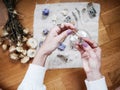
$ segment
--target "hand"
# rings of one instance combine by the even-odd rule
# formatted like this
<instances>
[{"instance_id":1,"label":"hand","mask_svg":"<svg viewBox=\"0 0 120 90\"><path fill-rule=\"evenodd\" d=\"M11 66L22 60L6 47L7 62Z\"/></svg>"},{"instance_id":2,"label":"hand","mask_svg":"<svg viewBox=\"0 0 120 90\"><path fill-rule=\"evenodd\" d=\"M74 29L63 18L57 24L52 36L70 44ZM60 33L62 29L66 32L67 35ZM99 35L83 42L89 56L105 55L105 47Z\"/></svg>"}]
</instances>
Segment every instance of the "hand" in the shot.
<instances>
[{"instance_id":1,"label":"hand","mask_svg":"<svg viewBox=\"0 0 120 90\"><path fill-rule=\"evenodd\" d=\"M33 61L34 64L38 64L42 66L44 66L45 61L48 55L49 55L58 47L61 42L63 42L63 41L67 36L73 32L74 29L75 31L75 28L72 24L66 23L64 24L63 24L59 27L57 26L52 29L49 33L40 49L39 50Z\"/></svg>"},{"instance_id":2,"label":"hand","mask_svg":"<svg viewBox=\"0 0 120 90\"><path fill-rule=\"evenodd\" d=\"M100 47L97 46L97 44L89 39L85 38L81 38L83 39L83 43L81 45L78 43L76 44L76 48L80 51L82 59L83 59L83 67L85 71L87 76L87 80L94 80L102 78L102 76L100 72L101 62L101 51Z\"/></svg>"}]
</instances>

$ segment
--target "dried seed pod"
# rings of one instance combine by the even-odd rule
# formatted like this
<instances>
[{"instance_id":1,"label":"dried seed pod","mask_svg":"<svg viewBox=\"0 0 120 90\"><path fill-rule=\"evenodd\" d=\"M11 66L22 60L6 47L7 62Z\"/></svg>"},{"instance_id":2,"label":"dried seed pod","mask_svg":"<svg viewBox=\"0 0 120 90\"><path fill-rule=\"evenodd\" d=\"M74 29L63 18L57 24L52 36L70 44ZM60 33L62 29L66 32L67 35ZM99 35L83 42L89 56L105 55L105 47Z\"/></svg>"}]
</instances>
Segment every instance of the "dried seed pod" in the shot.
<instances>
[{"instance_id":1,"label":"dried seed pod","mask_svg":"<svg viewBox=\"0 0 120 90\"><path fill-rule=\"evenodd\" d=\"M5 52L8 48L8 45L4 44L3 43L2 48Z\"/></svg>"},{"instance_id":2,"label":"dried seed pod","mask_svg":"<svg viewBox=\"0 0 120 90\"><path fill-rule=\"evenodd\" d=\"M28 39L27 44L28 47L32 48L36 48L37 46L37 40L33 38L29 38L31 39Z\"/></svg>"},{"instance_id":3,"label":"dried seed pod","mask_svg":"<svg viewBox=\"0 0 120 90\"><path fill-rule=\"evenodd\" d=\"M10 53L15 51L16 49L16 47L14 46L10 46L9 51Z\"/></svg>"},{"instance_id":4,"label":"dried seed pod","mask_svg":"<svg viewBox=\"0 0 120 90\"><path fill-rule=\"evenodd\" d=\"M36 52L36 50L34 49L29 49L27 52L27 56L31 58L33 58L35 56Z\"/></svg>"},{"instance_id":5,"label":"dried seed pod","mask_svg":"<svg viewBox=\"0 0 120 90\"><path fill-rule=\"evenodd\" d=\"M21 59L21 63L26 63L31 59L27 56L25 56L25 57Z\"/></svg>"},{"instance_id":6,"label":"dried seed pod","mask_svg":"<svg viewBox=\"0 0 120 90\"><path fill-rule=\"evenodd\" d=\"M11 53L10 56L11 59L14 60L18 60L19 58L17 54L15 53Z\"/></svg>"},{"instance_id":7,"label":"dried seed pod","mask_svg":"<svg viewBox=\"0 0 120 90\"><path fill-rule=\"evenodd\" d=\"M16 51L21 53L21 51L22 53L24 49L22 48L24 47L16 47Z\"/></svg>"}]
</instances>

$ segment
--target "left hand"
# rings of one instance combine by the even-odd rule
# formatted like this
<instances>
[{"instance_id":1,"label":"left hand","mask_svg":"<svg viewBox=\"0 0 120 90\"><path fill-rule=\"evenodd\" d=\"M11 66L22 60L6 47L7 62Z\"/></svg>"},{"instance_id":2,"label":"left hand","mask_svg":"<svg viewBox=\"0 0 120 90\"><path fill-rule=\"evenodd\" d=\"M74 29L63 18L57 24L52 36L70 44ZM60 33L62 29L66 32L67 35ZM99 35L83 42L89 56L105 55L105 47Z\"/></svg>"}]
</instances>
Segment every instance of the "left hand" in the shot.
<instances>
[{"instance_id":1,"label":"left hand","mask_svg":"<svg viewBox=\"0 0 120 90\"><path fill-rule=\"evenodd\" d=\"M67 36L73 32L74 29L75 31L75 27L71 24L67 23L63 24L62 23L61 27L55 26L57 27L55 27L50 31L43 44L39 50L32 63L35 64L39 65L44 66L47 56L51 54L59 45L62 41L63 43L63 41Z\"/></svg>"},{"instance_id":2,"label":"left hand","mask_svg":"<svg viewBox=\"0 0 120 90\"><path fill-rule=\"evenodd\" d=\"M42 50L42 52L43 52L48 55L49 55L58 47L61 42L63 42L63 41L67 36L73 32L74 29L75 31L75 27L71 24L67 23L63 24L62 23L61 27L59 27L57 26L52 29L45 40L40 50Z\"/></svg>"}]
</instances>

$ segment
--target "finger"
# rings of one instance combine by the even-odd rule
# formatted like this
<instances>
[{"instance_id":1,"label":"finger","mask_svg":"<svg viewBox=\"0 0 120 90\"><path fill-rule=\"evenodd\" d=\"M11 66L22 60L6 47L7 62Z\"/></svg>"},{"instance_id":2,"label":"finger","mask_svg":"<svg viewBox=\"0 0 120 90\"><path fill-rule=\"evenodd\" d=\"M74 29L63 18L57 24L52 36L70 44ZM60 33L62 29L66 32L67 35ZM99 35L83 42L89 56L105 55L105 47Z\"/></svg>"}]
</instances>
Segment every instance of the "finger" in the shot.
<instances>
[{"instance_id":1,"label":"finger","mask_svg":"<svg viewBox=\"0 0 120 90\"><path fill-rule=\"evenodd\" d=\"M89 72L90 70L88 62L88 60L83 60L83 67L86 72Z\"/></svg>"},{"instance_id":2,"label":"finger","mask_svg":"<svg viewBox=\"0 0 120 90\"><path fill-rule=\"evenodd\" d=\"M92 49L88 43L84 41L83 41L81 45L85 51L88 51L86 52L92 51Z\"/></svg>"},{"instance_id":3,"label":"finger","mask_svg":"<svg viewBox=\"0 0 120 90\"><path fill-rule=\"evenodd\" d=\"M85 51L86 52L88 52L91 57L94 57L95 55L94 49L92 49L90 45L86 42L84 40L84 43L83 41L81 45Z\"/></svg>"},{"instance_id":4,"label":"finger","mask_svg":"<svg viewBox=\"0 0 120 90\"><path fill-rule=\"evenodd\" d=\"M98 57L101 58L101 49L102 48L98 47L94 49L95 52ZM101 60L101 59L100 58L100 60Z\"/></svg>"},{"instance_id":5,"label":"finger","mask_svg":"<svg viewBox=\"0 0 120 90\"><path fill-rule=\"evenodd\" d=\"M79 52L80 50L81 56L84 52L84 50L78 45L76 45L75 47Z\"/></svg>"},{"instance_id":6,"label":"finger","mask_svg":"<svg viewBox=\"0 0 120 90\"><path fill-rule=\"evenodd\" d=\"M61 29L57 26L56 26L50 31L53 33L57 32L57 34L61 32Z\"/></svg>"},{"instance_id":7,"label":"finger","mask_svg":"<svg viewBox=\"0 0 120 90\"><path fill-rule=\"evenodd\" d=\"M82 37L82 39L88 43L92 48L94 48L98 47L97 43L95 41L91 40L88 38Z\"/></svg>"},{"instance_id":8,"label":"finger","mask_svg":"<svg viewBox=\"0 0 120 90\"><path fill-rule=\"evenodd\" d=\"M89 53L85 52L80 56L84 59L87 60L89 60L90 56Z\"/></svg>"},{"instance_id":9,"label":"finger","mask_svg":"<svg viewBox=\"0 0 120 90\"><path fill-rule=\"evenodd\" d=\"M61 25L61 29L66 30L68 29L75 30L75 26L74 28L73 24L67 23L65 23Z\"/></svg>"},{"instance_id":10,"label":"finger","mask_svg":"<svg viewBox=\"0 0 120 90\"><path fill-rule=\"evenodd\" d=\"M64 40L67 36L71 34L73 31L69 29L70 30L67 30L63 32L57 36L57 40L60 42Z\"/></svg>"}]
</instances>

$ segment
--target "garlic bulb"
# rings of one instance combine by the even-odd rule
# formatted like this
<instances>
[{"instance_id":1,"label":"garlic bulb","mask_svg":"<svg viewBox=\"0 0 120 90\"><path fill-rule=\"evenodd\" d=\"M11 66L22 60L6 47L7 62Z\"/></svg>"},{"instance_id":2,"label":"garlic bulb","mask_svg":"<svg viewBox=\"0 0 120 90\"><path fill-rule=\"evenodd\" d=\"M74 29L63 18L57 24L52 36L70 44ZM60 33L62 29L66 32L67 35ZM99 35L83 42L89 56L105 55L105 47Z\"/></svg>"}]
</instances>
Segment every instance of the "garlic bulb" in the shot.
<instances>
[{"instance_id":1,"label":"garlic bulb","mask_svg":"<svg viewBox=\"0 0 120 90\"><path fill-rule=\"evenodd\" d=\"M29 49L27 52L27 56L31 58L33 58L36 54L36 50L34 49Z\"/></svg>"},{"instance_id":2,"label":"garlic bulb","mask_svg":"<svg viewBox=\"0 0 120 90\"><path fill-rule=\"evenodd\" d=\"M10 56L11 59L14 60L18 60L19 58L17 54L15 53L11 53Z\"/></svg>"},{"instance_id":3,"label":"garlic bulb","mask_svg":"<svg viewBox=\"0 0 120 90\"><path fill-rule=\"evenodd\" d=\"M26 63L31 59L27 56L21 59L21 63Z\"/></svg>"},{"instance_id":4,"label":"garlic bulb","mask_svg":"<svg viewBox=\"0 0 120 90\"><path fill-rule=\"evenodd\" d=\"M33 38L30 38L29 40L28 38L27 45L28 46L31 48L36 48L37 46L37 40Z\"/></svg>"},{"instance_id":5,"label":"garlic bulb","mask_svg":"<svg viewBox=\"0 0 120 90\"><path fill-rule=\"evenodd\" d=\"M9 51L10 52L14 52L16 50L15 46L10 46Z\"/></svg>"},{"instance_id":6,"label":"garlic bulb","mask_svg":"<svg viewBox=\"0 0 120 90\"><path fill-rule=\"evenodd\" d=\"M4 45L3 43L2 48L4 51L7 50L8 47L5 43Z\"/></svg>"}]
</instances>

